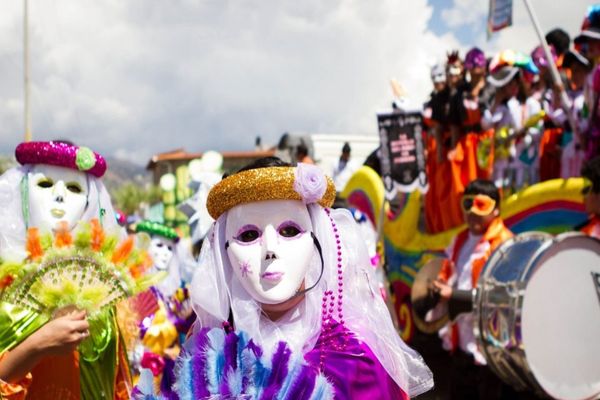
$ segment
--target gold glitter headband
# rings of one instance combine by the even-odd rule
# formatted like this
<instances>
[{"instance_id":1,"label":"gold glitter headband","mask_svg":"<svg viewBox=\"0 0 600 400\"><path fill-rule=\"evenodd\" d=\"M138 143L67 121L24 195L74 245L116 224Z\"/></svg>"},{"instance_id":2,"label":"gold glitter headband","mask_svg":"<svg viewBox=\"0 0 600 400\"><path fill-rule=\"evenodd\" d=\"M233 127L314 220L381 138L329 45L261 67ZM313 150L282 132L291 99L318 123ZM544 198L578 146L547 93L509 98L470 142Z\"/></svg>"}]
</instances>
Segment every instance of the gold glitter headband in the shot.
<instances>
[{"instance_id":1,"label":"gold glitter headband","mask_svg":"<svg viewBox=\"0 0 600 400\"><path fill-rule=\"evenodd\" d=\"M258 168L237 173L226 178L214 186L208 194L207 203L208 212L215 220L225 212L238 205L253 202L269 200L298 200L307 203L316 202L324 207L331 207L335 199L336 193L333 181L314 166L308 166L301 164L298 169L291 167L274 167ZM310 196L311 186L315 179L322 181L316 183L317 188L321 185L322 196L314 201L306 200ZM298 178L305 183L303 191L310 193L304 197L298 191ZM301 172L308 170L308 176Z\"/></svg>"}]
</instances>

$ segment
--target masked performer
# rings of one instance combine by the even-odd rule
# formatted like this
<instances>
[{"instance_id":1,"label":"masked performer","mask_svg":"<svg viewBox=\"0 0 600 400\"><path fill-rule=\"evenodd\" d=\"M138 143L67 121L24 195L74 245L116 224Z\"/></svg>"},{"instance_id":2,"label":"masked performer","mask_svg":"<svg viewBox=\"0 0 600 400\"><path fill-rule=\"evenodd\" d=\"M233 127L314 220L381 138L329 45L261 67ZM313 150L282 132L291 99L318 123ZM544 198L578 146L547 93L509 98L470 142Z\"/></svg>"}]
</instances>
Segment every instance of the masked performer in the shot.
<instances>
[{"instance_id":1,"label":"masked performer","mask_svg":"<svg viewBox=\"0 0 600 400\"><path fill-rule=\"evenodd\" d=\"M125 233L118 226L107 192L100 179L106 170L106 163L100 155L88 149L61 142L32 142L20 144L16 150L16 159L22 165L9 170L0 177L0 245L2 290L0 300L0 393L4 399L127 399L131 388L126 358L116 321L113 304L133 288L147 258L133 249L131 239L118 243ZM102 303L102 311L93 307Z\"/></svg>"},{"instance_id":2,"label":"masked performer","mask_svg":"<svg viewBox=\"0 0 600 400\"><path fill-rule=\"evenodd\" d=\"M191 282L183 277L191 276L192 264L196 264L185 244L174 229L153 221L142 221L136 225L136 232L140 235L150 234L148 251L153 261L151 272L163 274L164 278L148 291L139 295L132 302L142 319L140 329L140 341L135 348L134 365L150 369L168 388L171 384L173 361L179 353L180 344L184 341L187 333L195 318L191 305L187 285Z\"/></svg>"},{"instance_id":3,"label":"masked performer","mask_svg":"<svg viewBox=\"0 0 600 400\"><path fill-rule=\"evenodd\" d=\"M300 164L296 169L274 157L260 160L223 180L212 189L208 198L208 209L216 221L203 246L198 269L191 287L192 298L198 319L194 335L186 343L180 359L176 391L180 398L206 398L215 395L250 398L315 399L357 399L361 398L398 399L422 393L432 386L432 376L419 355L407 347L395 331L388 311L374 283L368 255L349 211L329 209L335 197L334 183L315 166ZM236 331L221 328L232 324Z\"/></svg>"},{"instance_id":4,"label":"masked performer","mask_svg":"<svg viewBox=\"0 0 600 400\"><path fill-rule=\"evenodd\" d=\"M486 262L495 248L513 235L506 227L500 216L500 193L491 181L483 180L475 180L468 185L462 200L462 204L468 228L457 236L447 251L449 259L442 268L437 280L433 284L443 301L447 301L455 294L466 291L470 296L470 291L477 287L479 276ZM475 340L473 316L472 312L460 314L456 321L439 331L445 348L453 353L453 372L451 388L451 398L493 398L494 390L499 388L499 380L485 367L486 359L479 350Z\"/></svg>"}]
</instances>

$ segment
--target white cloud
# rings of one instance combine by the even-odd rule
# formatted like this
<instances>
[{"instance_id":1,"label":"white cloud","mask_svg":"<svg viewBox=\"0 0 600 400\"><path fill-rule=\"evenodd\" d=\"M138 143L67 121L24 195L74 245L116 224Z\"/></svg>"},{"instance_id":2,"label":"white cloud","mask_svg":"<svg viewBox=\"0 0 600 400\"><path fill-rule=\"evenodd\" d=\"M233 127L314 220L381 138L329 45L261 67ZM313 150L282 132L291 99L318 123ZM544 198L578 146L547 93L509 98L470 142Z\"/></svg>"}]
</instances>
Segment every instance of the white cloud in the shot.
<instances>
[{"instance_id":1,"label":"white cloud","mask_svg":"<svg viewBox=\"0 0 600 400\"><path fill-rule=\"evenodd\" d=\"M449 28L456 28L465 25L481 22L483 17L484 19L488 11L488 1L480 0L454 0L452 8L442 10L442 17Z\"/></svg>"},{"instance_id":2,"label":"white cloud","mask_svg":"<svg viewBox=\"0 0 600 400\"><path fill-rule=\"evenodd\" d=\"M157 152L183 146L192 151L250 149L257 134L267 143L274 143L283 131L320 131L346 133L376 133L375 112L388 105L391 96L388 80L396 76L412 96L421 100L429 90L428 69L444 49L459 46L453 35L436 36L426 29L432 10L426 0L365 2L360 0L304 1L287 0L253 1L182 0L166 2L158 0L49 1L30 1L33 114L34 138L41 140L64 137L107 153L136 154L139 159ZM17 144L22 128L22 72L21 33L22 3L13 1L5 3L0 18L0 86L0 148L10 151Z\"/></svg>"}]
</instances>

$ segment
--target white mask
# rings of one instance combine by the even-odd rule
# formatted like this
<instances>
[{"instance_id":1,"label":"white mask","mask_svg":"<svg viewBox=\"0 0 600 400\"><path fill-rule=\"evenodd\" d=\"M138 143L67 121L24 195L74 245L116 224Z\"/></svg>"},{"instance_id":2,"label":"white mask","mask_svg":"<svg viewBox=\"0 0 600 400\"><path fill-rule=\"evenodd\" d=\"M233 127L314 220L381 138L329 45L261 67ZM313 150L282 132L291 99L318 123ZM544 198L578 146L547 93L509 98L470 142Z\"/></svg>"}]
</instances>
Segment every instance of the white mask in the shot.
<instances>
[{"instance_id":1,"label":"white mask","mask_svg":"<svg viewBox=\"0 0 600 400\"><path fill-rule=\"evenodd\" d=\"M67 168L42 164L34 166L28 174L29 219L29 226L39 228L44 231L57 230L60 222L65 221L71 231L81 219L86 208L89 190L86 173Z\"/></svg>"},{"instance_id":2,"label":"white mask","mask_svg":"<svg viewBox=\"0 0 600 400\"><path fill-rule=\"evenodd\" d=\"M171 240L157 236L152 237L150 245L148 249L149 254L154 262L154 266L157 270L162 271L167 270L170 262L173 256L174 246L174 242Z\"/></svg>"},{"instance_id":3,"label":"white mask","mask_svg":"<svg viewBox=\"0 0 600 400\"><path fill-rule=\"evenodd\" d=\"M302 202L291 200L270 200L235 206L228 212L225 233L228 243L227 253L234 273L246 291L257 301L264 304L277 304L285 302L295 295L303 283L315 250L311 235L312 227L310 216L306 207Z\"/></svg>"}]
</instances>

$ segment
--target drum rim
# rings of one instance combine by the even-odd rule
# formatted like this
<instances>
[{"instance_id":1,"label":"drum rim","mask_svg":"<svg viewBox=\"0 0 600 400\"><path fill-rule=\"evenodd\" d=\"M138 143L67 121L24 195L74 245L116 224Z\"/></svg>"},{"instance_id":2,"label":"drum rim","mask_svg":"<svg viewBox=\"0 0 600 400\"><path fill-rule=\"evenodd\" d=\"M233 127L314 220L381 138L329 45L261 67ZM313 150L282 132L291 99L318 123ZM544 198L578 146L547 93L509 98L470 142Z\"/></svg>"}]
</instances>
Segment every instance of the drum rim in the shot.
<instances>
[{"instance_id":1,"label":"drum rim","mask_svg":"<svg viewBox=\"0 0 600 400\"><path fill-rule=\"evenodd\" d=\"M474 296L473 308L474 318L474 334L478 347L488 362L488 364L497 376L502 377L506 376L504 370L500 370L489 353L488 348L482 337L484 330L481 315L482 304L483 300L482 285L491 272L490 265L499 262L503 257L507 249L516 242L539 239L540 245L529 259L520 275L521 278L528 276L529 272L534 266L536 261L553 243L554 236L548 233L539 231L528 231L514 236L501 243L491 254L483 268L479 278L476 292ZM526 370L521 378L525 385L530 388L538 391L542 389L534 376L525 358L524 361ZM531 379L534 379L538 388L531 388Z\"/></svg>"},{"instance_id":2,"label":"drum rim","mask_svg":"<svg viewBox=\"0 0 600 400\"><path fill-rule=\"evenodd\" d=\"M481 342L479 341L482 330L481 325L478 321L482 318L478 318L480 314L481 310L482 296L480 284L483 284L490 271L489 265L494 261L502 257L506 248L507 248L517 241L523 241L532 237L536 237L544 240L541 244L545 244L554 237L546 232L534 231L528 231L514 236L504 241L493 251L483 267L477 286L473 304L473 312L475 315L474 321L476 326L474 332L479 345L483 347Z\"/></svg>"}]
</instances>

